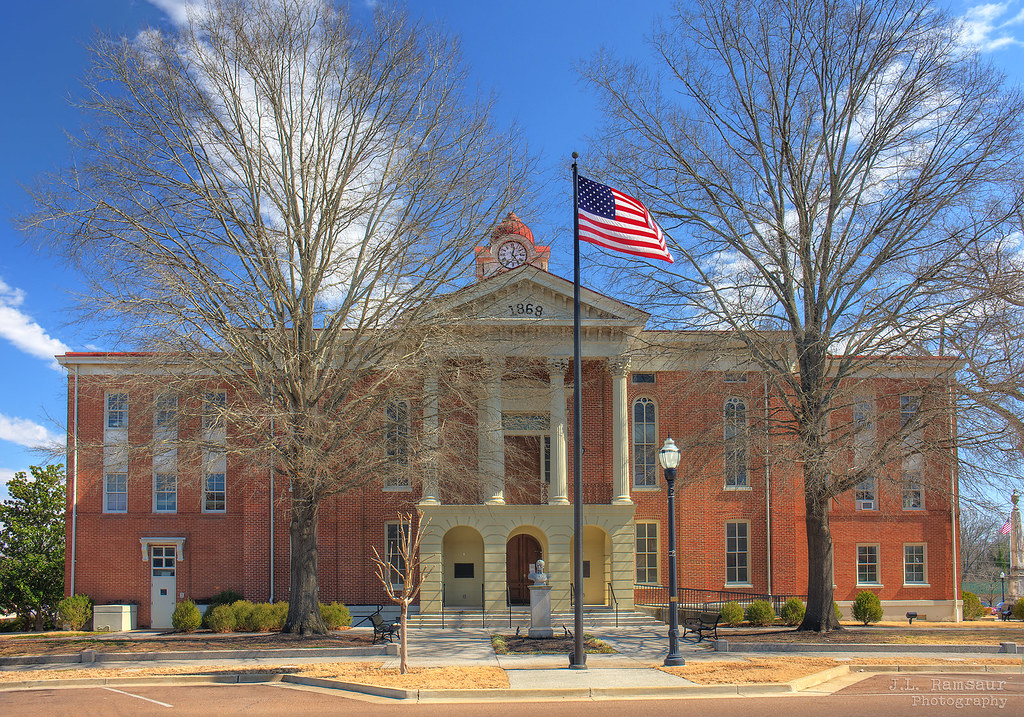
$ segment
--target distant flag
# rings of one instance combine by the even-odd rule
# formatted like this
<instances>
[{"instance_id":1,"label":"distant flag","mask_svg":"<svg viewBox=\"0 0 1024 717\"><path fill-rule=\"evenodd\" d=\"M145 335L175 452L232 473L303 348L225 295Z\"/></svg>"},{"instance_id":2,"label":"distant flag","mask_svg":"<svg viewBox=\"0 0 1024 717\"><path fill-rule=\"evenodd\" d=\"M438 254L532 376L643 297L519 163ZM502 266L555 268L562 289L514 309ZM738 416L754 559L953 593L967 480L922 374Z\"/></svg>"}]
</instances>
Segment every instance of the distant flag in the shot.
<instances>
[{"instance_id":1,"label":"distant flag","mask_svg":"<svg viewBox=\"0 0 1024 717\"><path fill-rule=\"evenodd\" d=\"M644 205L637 200L606 185L578 176L578 202L579 238L609 249L646 258L663 260L672 263L673 258L667 249L663 233Z\"/></svg>"},{"instance_id":2,"label":"distant flag","mask_svg":"<svg viewBox=\"0 0 1024 717\"><path fill-rule=\"evenodd\" d=\"M1011 523L1008 519L999 531L1001 535L1005 535L1011 533Z\"/></svg>"}]
</instances>

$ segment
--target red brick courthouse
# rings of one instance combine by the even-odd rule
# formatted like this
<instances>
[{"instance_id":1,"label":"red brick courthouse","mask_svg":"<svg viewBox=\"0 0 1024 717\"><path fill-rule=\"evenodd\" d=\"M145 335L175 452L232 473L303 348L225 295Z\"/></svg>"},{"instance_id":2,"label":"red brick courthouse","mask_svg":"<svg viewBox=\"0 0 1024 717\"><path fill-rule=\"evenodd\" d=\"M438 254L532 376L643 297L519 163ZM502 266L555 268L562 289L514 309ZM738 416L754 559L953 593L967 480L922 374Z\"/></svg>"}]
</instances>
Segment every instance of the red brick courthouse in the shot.
<instances>
[{"instance_id":1,"label":"red brick courthouse","mask_svg":"<svg viewBox=\"0 0 1024 717\"><path fill-rule=\"evenodd\" d=\"M677 493L680 586L695 599L729 599L721 593L804 594L807 576L802 479L788 441L763 430L778 404L755 366L736 346L712 355L697 347L707 338L690 333L647 330L648 313L601 294L583 289L583 605L631 609L657 592L645 586L665 585L668 572L666 487L656 452L670 434L682 450ZM550 249L535 244L531 231L511 214L476 251L477 281L453 296L458 314L506 357L492 358L476 395L477 442L463 459L489 477L475 501L453 502L428 476L358 490L325 505L320 512L320 600L365 605L386 602L370 561L374 550L391 555L399 533L398 514L417 505L431 520L420 554L430 569L419 604L420 613L472 609L502 613L508 603L528 602L525 575L541 556L551 577L553 610L570 609L572 530L572 283L547 271ZM138 360L129 353L73 353L57 357L69 374L66 590L89 595L97 604L137 604L139 626L167 627L176 599L202 600L230 588L255 601L284 600L289 594L288 486L239 464L229 451L202 462L179 460L173 447L156 455L125 450L171 431L205 431L212 445L234 439L221 428L162 420L173 406L134 393L126 380ZM947 455L897 458L880 475L834 501L830 515L835 551L835 595L845 613L859 590L875 590L890 618L912 610L930 619L959 620L954 463ZM843 419L864 426L856 441L882 441L917 404L914 392L935 369L924 361L877 373L861 383ZM399 432L434 434L445 418L436 376L423 379L420 395L389 410L389 418L405 424ZM948 434L953 424L947 416L922 430ZM856 462L856 444L839 461Z\"/></svg>"}]
</instances>

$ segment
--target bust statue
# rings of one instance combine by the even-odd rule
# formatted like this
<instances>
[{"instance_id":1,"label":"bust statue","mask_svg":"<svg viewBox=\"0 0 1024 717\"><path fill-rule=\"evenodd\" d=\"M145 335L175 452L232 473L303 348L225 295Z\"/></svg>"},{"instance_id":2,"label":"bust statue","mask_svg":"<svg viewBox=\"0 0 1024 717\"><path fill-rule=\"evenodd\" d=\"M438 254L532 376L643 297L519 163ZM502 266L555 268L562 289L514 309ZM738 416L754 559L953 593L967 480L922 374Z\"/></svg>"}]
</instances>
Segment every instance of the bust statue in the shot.
<instances>
[{"instance_id":1,"label":"bust statue","mask_svg":"<svg viewBox=\"0 0 1024 717\"><path fill-rule=\"evenodd\" d=\"M535 585L547 585L548 575L544 573L545 562L541 558L536 562L535 571L530 573L528 577L533 581Z\"/></svg>"}]
</instances>

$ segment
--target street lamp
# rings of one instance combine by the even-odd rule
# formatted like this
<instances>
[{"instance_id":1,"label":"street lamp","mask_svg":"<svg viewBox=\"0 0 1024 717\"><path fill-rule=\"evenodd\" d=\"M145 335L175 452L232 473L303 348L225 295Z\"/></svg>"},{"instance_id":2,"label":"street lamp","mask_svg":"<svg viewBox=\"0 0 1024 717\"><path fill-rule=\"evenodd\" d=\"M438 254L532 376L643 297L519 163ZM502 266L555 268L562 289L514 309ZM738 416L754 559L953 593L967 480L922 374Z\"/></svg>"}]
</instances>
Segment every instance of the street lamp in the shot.
<instances>
[{"instance_id":1,"label":"street lamp","mask_svg":"<svg viewBox=\"0 0 1024 717\"><path fill-rule=\"evenodd\" d=\"M1005 572L1001 571L1000 573L1001 587L1001 602L1005 602Z\"/></svg>"},{"instance_id":2,"label":"street lamp","mask_svg":"<svg viewBox=\"0 0 1024 717\"><path fill-rule=\"evenodd\" d=\"M669 650L663 664L667 666L676 666L685 665L685 661L679 653L679 646L677 582L675 501L674 483L676 478L676 471L680 458L680 453L671 437L668 437L659 453L659 460L664 470L668 491L669 553Z\"/></svg>"}]
</instances>

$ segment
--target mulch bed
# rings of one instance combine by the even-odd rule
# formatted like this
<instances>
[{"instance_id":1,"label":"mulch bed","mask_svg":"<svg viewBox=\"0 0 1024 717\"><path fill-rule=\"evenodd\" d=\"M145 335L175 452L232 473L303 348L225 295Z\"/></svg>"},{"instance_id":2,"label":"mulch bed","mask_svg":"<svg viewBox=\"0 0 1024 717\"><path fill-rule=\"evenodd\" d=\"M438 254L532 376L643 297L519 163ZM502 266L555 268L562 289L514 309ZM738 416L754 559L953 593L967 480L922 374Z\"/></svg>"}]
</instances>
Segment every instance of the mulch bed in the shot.
<instances>
[{"instance_id":1,"label":"mulch bed","mask_svg":"<svg viewBox=\"0 0 1024 717\"><path fill-rule=\"evenodd\" d=\"M550 638L531 638L527 636L503 635L496 635L492 637L496 654L568 654L575 650L575 641L573 637L557 636ZM601 641L589 635L584 635L584 646L586 654L614 654L615 650Z\"/></svg>"},{"instance_id":2,"label":"mulch bed","mask_svg":"<svg viewBox=\"0 0 1024 717\"><path fill-rule=\"evenodd\" d=\"M312 637L275 633L217 636L208 633L188 636L170 635L136 639L110 639L91 637L66 639L20 637L16 639L0 638L0 656L74 654L83 650L95 650L99 652L150 652L208 650L233 650L362 647L371 645L372 634L341 632L324 636Z\"/></svg>"}]
</instances>

